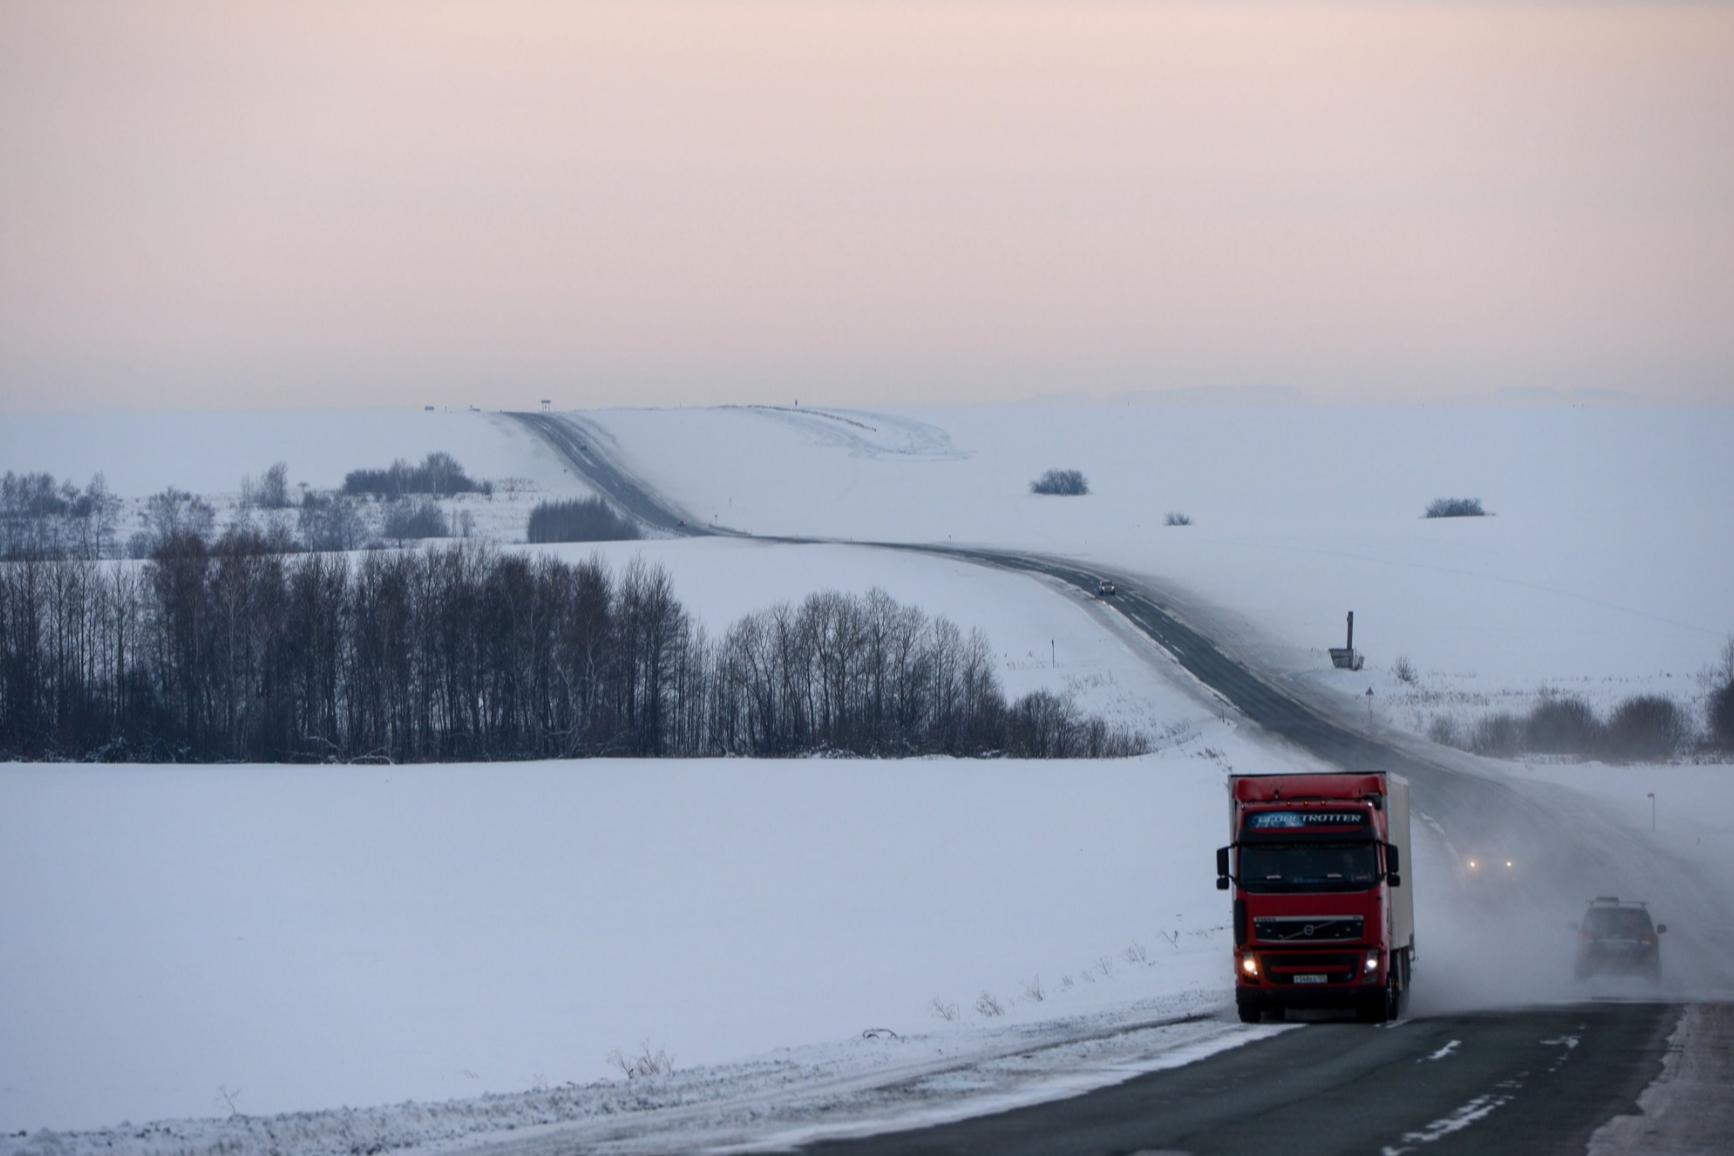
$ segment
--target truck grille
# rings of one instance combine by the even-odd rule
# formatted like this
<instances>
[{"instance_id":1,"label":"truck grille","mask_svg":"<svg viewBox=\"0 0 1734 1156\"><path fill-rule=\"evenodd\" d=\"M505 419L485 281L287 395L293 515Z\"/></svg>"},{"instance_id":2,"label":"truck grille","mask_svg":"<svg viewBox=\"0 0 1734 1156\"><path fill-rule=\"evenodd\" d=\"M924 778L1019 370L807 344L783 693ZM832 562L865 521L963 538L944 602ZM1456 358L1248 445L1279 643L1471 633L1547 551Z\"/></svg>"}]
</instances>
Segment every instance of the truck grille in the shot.
<instances>
[{"instance_id":1,"label":"truck grille","mask_svg":"<svg viewBox=\"0 0 1734 1156\"><path fill-rule=\"evenodd\" d=\"M1295 975L1324 975L1327 983L1353 983L1362 957L1358 954L1324 953L1263 953L1260 957L1266 977L1273 984L1293 984Z\"/></svg>"},{"instance_id":2,"label":"truck grille","mask_svg":"<svg viewBox=\"0 0 1734 1156\"><path fill-rule=\"evenodd\" d=\"M1254 919L1254 938L1263 942L1359 941L1363 934L1363 918L1358 916L1337 917L1268 917Z\"/></svg>"}]
</instances>

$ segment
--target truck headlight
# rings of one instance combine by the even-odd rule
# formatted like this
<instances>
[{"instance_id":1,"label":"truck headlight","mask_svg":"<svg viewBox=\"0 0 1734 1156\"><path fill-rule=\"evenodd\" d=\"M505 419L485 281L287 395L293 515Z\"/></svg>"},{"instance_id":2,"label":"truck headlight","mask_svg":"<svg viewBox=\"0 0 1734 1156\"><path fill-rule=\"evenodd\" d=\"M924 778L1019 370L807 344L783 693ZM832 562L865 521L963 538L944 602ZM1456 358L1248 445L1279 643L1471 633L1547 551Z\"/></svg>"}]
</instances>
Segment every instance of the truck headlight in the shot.
<instances>
[{"instance_id":1,"label":"truck headlight","mask_svg":"<svg viewBox=\"0 0 1734 1156\"><path fill-rule=\"evenodd\" d=\"M1257 959L1254 955L1248 954L1241 959L1241 967L1242 973L1248 977L1257 977L1259 971Z\"/></svg>"},{"instance_id":2,"label":"truck headlight","mask_svg":"<svg viewBox=\"0 0 1734 1156\"><path fill-rule=\"evenodd\" d=\"M1376 972L1379 966L1379 952L1376 950L1370 950L1365 953L1363 968L1364 974L1370 975Z\"/></svg>"}]
</instances>

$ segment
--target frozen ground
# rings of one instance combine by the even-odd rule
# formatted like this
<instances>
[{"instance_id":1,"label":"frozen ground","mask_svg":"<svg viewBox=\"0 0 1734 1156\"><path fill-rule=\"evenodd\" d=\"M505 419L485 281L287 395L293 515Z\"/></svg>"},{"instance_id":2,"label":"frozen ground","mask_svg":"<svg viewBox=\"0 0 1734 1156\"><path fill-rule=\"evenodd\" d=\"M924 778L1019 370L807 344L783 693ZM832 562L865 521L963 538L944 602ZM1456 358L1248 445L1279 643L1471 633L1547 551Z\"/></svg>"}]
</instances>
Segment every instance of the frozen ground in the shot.
<instances>
[{"instance_id":1,"label":"frozen ground","mask_svg":"<svg viewBox=\"0 0 1734 1156\"><path fill-rule=\"evenodd\" d=\"M1410 727L1443 709L1469 713L1524 704L1543 686L1582 692L1599 701L1655 690L1691 706L1703 693L1695 681L1734 626L1728 594L1734 559L1728 495L1734 492L1734 410L1603 408L1428 410L1265 409L1076 404L1051 407L987 407L889 413L753 408L606 411L591 415L618 436L627 463L699 515L755 533L990 544L1064 554L1159 578L1187 614L1266 668L1290 671L1303 685L1386 699L1395 658L1407 655L1424 676L1425 703L1410 696L1383 706L1382 720ZM1086 498L1033 497L1027 483L1048 467L1083 469L1094 491ZM1330 671L1324 648L1341 644L1346 610L1357 611L1357 646L1369 656L1363 676ZM1480 497L1493 517L1425 521L1422 510L1436 497ZM1192 526L1165 526L1169 511L1191 515Z\"/></svg>"},{"instance_id":2,"label":"frozen ground","mask_svg":"<svg viewBox=\"0 0 1734 1156\"><path fill-rule=\"evenodd\" d=\"M565 464L513 420L487 412L356 411L106 412L79 414L9 414L0 429L0 469L47 472L83 485L94 473L103 473L113 493L141 498L171 486L203 495L237 492L242 476L260 474L274 462L286 461L292 483L305 482L315 489L337 489L350 469L388 466L396 457L419 461L433 450L451 452L474 478L523 478L548 491L574 487Z\"/></svg>"},{"instance_id":3,"label":"frozen ground","mask_svg":"<svg viewBox=\"0 0 1734 1156\"><path fill-rule=\"evenodd\" d=\"M779 761L593 762L385 768L7 766L0 774L0 990L32 994L0 1005L0 1154L430 1150L548 1133L554 1150L667 1151L861 1130L1064 1095L1251 1039L1228 1010L1226 908L1209 883L1226 764L1284 766L1233 733L1214 733L1140 759L1108 763ZM1426 942L1417 1013L1594 997L1655 999L1639 981L1570 985L1570 911L1465 892L1423 816L1411 874ZM1725 815L1731 767L1672 767L1651 784L1663 802L1656 847L1687 856L1722 894L1734 881L1734 831L1680 813L1688 798ZM1648 814L1614 770L1591 767L1570 786L1537 781L1564 823L1646 842ZM1669 972L1687 976L1703 908L1679 888L1648 892L1670 933ZM669 1052L673 1074L622 1080L609 1056Z\"/></svg>"},{"instance_id":4,"label":"frozen ground","mask_svg":"<svg viewBox=\"0 0 1734 1156\"><path fill-rule=\"evenodd\" d=\"M116 547L123 552L130 535L140 529L146 498L171 486L204 497L215 509L218 532L238 518L242 477L258 477L275 462L287 463L292 497L298 502L302 485L316 491L337 490L351 469L387 467L399 457L417 463L434 450L452 453L472 478L494 482L494 495L461 495L439 501L456 535L466 513L477 536L523 542L529 512L538 501L554 497L588 496L590 491L543 442L503 415L464 411L195 412L62 414L12 414L0 426L0 471L45 472L82 486L99 472L121 503ZM253 512L253 522L262 525L281 517L294 529L295 510ZM378 506L370 503L365 511L370 533L378 533Z\"/></svg>"},{"instance_id":5,"label":"frozen ground","mask_svg":"<svg viewBox=\"0 0 1734 1156\"><path fill-rule=\"evenodd\" d=\"M633 762L342 769L6 767L0 770L0 990L34 992L35 999L0 1006L0 1133L230 1114L225 1089L244 1115L460 1097L470 1107L426 1110L459 1132L545 1110L548 1090L605 1077L613 1049L667 1048L682 1071L787 1045L822 1044L797 1062L796 1081L874 1068L891 1045L851 1041L869 1026L931 1037L912 1054L996 1052L1005 1038L985 1029L1097 1016L1103 1028L1222 1005L1223 909L1208 880L1226 770L1309 766L1305 759L1244 735L1216 702L1149 647L1135 646L1098 602L1026 578L922 555L844 546L791 546L716 539L559 547L561 553L666 564L682 601L713 631L747 612L823 588L887 592L989 634L1009 694L1051 687L1158 740L1156 756L1108 764L921 761ZM680 1096L761 1095L748 1067L697 1077ZM560 1118L617 1110L620 1087L586 1091ZM1108 1065L1154 1062L1146 1039ZM475 1107L474 1095L527 1093L506 1107ZM985 991L1006 1009L1003 1018L974 1010Z\"/></svg>"},{"instance_id":6,"label":"frozen ground","mask_svg":"<svg viewBox=\"0 0 1734 1156\"><path fill-rule=\"evenodd\" d=\"M0 1134L229 1113L227 1094L248 1115L584 1084L609 1074L611 1050L666 1049L682 1069L804 1042L845 1041L878 1026L975 1049L978 1029L1098 1013L1117 1023L1222 1003L1225 909L1208 885L1225 761L1254 757L1241 740L1223 733L1155 756L1113 763L633 761L384 768L9 766L0 771L0 990L31 995L0 1006ZM974 1009L985 991L1007 1011L1001 1018Z\"/></svg>"}]
</instances>

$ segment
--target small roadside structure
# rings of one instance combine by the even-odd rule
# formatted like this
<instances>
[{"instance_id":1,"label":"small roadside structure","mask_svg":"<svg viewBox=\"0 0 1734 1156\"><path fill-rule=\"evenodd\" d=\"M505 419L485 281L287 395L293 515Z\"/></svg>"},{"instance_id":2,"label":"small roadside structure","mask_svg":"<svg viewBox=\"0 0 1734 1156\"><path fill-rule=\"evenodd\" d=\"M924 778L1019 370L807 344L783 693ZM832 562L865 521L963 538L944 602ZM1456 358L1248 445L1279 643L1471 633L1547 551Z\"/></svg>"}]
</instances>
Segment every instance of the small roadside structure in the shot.
<instances>
[{"instance_id":1,"label":"small roadside structure","mask_svg":"<svg viewBox=\"0 0 1734 1156\"><path fill-rule=\"evenodd\" d=\"M1347 640L1344 648L1329 648L1329 653L1335 668L1357 671L1362 669L1365 657L1357 653L1353 648L1354 634L1354 611L1349 611L1347 615Z\"/></svg>"}]
</instances>

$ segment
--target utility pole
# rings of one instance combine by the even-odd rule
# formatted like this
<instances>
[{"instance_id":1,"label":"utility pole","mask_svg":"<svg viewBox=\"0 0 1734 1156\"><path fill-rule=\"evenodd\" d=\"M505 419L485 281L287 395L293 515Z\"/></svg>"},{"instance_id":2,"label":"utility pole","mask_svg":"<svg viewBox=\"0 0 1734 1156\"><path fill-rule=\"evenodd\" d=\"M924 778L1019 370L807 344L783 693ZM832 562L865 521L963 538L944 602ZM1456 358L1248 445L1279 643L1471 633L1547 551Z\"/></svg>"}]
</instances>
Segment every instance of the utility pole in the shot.
<instances>
[{"instance_id":1,"label":"utility pole","mask_svg":"<svg viewBox=\"0 0 1734 1156\"><path fill-rule=\"evenodd\" d=\"M1647 796L1651 803L1652 811L1652 832L1656 831L1656 796L1654 792L1648 792Z\"/></svg>"},{"instance_id":2,"label":"utility pole","mask_svg":"<svg viewBox=\"0 0 1734 1156\"><path fill-rule=\"evenodd\" d=\"M1050 639L1051 659L1051 667L1057 667L1057 653L1056 640Z\"/></svg>"}]
</instances>

